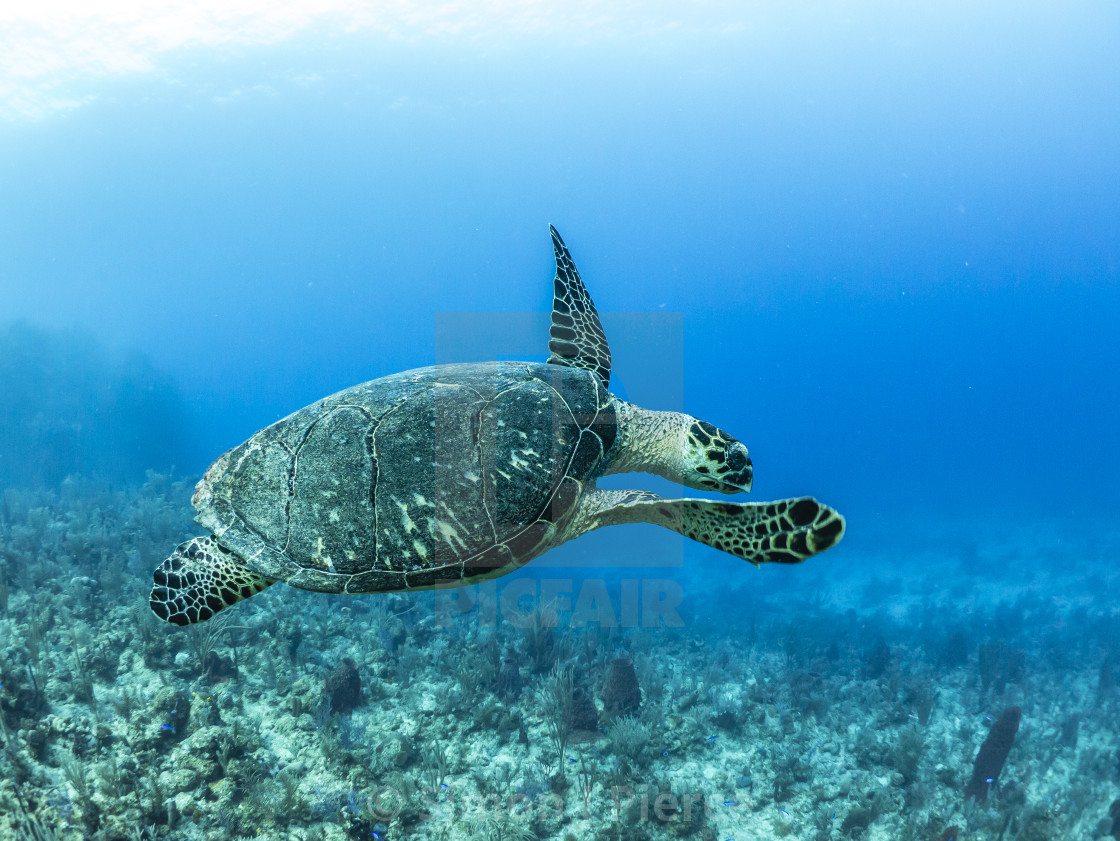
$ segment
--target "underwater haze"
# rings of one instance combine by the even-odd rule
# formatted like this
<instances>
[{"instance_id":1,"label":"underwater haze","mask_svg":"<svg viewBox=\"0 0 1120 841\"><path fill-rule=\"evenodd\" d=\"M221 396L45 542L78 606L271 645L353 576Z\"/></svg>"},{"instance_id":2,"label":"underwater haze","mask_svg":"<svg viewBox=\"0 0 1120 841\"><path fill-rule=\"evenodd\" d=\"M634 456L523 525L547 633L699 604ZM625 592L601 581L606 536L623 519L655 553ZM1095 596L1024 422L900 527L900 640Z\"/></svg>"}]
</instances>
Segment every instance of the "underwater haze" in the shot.
<instances>
[{"instance_id":1,"label":"underwater haze","mask_svg":"<svg viewBox=\"0 0 1120 841\"><path fill-rule=\"evenodd\" d=\"M1120 839L1120 437L1120 8L1114 2L588 2L145 1L87 4L62 0L0 15L0 839L136 839L747 841ZM555 269L549 223L566 241L611 343L611 393L644 409L685 412L725 430L748 446L754 470L750 496L723 496L638 472L604 477L599 486L740 503L813 496L846 517L844 540L800 565L751 564L652 524L617 525L563 544L508 575L459 589L342 596L278 585L189 628L164 623L148 608L153 572L180 543L209 533L194 520L193 488L216 457L305 406L355 384L435 363L548 359Z\"/></svg>"}]
</instances>

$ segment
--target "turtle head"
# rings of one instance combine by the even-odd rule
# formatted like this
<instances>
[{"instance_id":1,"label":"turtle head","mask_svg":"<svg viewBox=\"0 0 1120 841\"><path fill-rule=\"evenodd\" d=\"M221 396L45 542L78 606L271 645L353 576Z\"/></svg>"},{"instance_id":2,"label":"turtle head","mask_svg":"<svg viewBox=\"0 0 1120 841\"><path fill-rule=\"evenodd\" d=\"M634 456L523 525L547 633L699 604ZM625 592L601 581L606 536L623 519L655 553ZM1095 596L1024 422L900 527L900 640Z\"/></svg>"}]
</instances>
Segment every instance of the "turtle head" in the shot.
<instances>
[{"instance_id":1,"label":"turtle head","mask_svg":"<svg viewBox=\"0 0 1120 841\"><path fill-rule=\"evenodd\" d=\"M608 455L601 475L636 471L649 472L698 490L712 490L727 494L751 491L753 477L753 468L747 447L731 435L709 423L679 412L647 410L616 399L614 405L618 422L618 436Z\"/></svg>"},{"instance_id":2,"label":"turtle head","mask_svg":"<svg viewBox=\"0 0 1120 841\"><path fill-rule=\"evenodd\" d=\"M753 466L746 446L729 434L707 422L694 419L688 426L684 445L685 455L681 480L686 486L699 489L714 490L724 493L736 493L751 490L753 479Z\"/></svg>"}]
</instances>

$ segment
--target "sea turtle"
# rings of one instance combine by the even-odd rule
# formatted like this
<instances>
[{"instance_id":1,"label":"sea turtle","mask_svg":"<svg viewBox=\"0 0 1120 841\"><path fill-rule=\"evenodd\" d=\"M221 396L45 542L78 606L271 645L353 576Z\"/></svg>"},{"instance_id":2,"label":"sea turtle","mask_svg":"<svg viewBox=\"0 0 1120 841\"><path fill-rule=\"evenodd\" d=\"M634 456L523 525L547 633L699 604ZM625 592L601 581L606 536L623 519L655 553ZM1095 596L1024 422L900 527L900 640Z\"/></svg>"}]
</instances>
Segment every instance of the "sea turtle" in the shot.
<instances>
[{"instance_id":1,"label":"sea turtle","mask_svg":"<svg viewBox=\"0 0 1120 841\"><path fill-rule=\"evenodd\" d=\"M723 430L682 413L644 410L609 393L611 356L596 309L559 234L550 225L556 268L548 363L502 362L438 365L382 377L329 396L260 431L212 463L192 496L198 522L213 534L184 541L156 570L149 605L160 618L179 625L197 623L279 581L304 589L336 593L370 593L460 586L508 573L559 544L606 525L642 522L656 523L757 565L766 562L797 563L838 543L846 526L839 513L809 497L754 504L698 499L665 499L647 491L599 489L595 480L606 474L634 471L651 472L696 489L733 493L751 490L753 470L747 447Z\"/></svg>"}]
</instances>

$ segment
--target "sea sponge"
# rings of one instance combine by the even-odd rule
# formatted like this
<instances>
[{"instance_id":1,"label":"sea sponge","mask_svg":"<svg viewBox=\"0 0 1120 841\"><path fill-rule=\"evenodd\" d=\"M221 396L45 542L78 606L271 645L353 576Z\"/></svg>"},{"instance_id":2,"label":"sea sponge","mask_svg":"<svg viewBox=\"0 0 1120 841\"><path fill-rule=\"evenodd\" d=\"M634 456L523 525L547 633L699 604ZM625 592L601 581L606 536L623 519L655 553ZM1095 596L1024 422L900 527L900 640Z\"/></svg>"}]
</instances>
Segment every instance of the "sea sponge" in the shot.
<instances>
[{"instance_id":1,"label":"sea sponge","mask_svg":"<svg viewBox=\"0 0 1120 841\"><path fill-rule=\"evenodd\" d=\"M604 707L604 714L608 719L616 717L634 714L639 710L642 697L632 659L628 657L615 657L612 661L601 695Z\"/></svg>"},{"instance_id":2,"label":"sea sponge","mask_svg":"<svg viewBox=\"0 0 1120 841\"><path fill-rule=\"evenodd\" d=\"M577 685L573 690L573 695L571 711L571 723L574 731L594 732L598 730L598 712L591 694Z\"/></svg>"},{"instance_id":3,"label":"sea sponge","mask_svg":"<svg viewBox=\"0 0 1120 841\"><path fill-rule=\"evenodd\" d=\"M1020 723L1022 712L1019 706L1011 706L1004 711L992 726L976 757L972 776L965 789L965 797L982 801L986 800L989 788L996 783L1015 738Z\"/></svg>"},{"instance_id":4,"label":"sea sponge","mask_svg":"<svg viewBox=\"0 0 1120 841\"><path fill-rule=\"evenodd\" d=\"M325 692L329 699L331 711L344 715L348 714L363 703L362 690L362 685L356 662L352 658L346 657L330 674L326 683Z\"/></svg>"}]
</instances>

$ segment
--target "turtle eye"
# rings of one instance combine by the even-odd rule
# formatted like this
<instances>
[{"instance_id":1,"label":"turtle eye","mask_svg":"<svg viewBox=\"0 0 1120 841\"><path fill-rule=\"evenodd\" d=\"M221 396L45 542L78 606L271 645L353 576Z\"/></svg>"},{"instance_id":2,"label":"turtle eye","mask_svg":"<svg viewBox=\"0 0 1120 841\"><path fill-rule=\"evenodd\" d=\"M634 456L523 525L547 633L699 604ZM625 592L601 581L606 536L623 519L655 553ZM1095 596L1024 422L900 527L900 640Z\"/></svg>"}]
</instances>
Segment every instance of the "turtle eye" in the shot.
<instances>
[{"instance_id":1,"label":"turtle eye","mask_svg":"<svg viewBox=\"0 0 1120 841\"><path fill-rule=\"evenodd\" d=\"M747 457L742 447L733 447L727 457L727 464L732 470L739 471L743 469L747 463Z\"/></svg>"}]
</instances>

